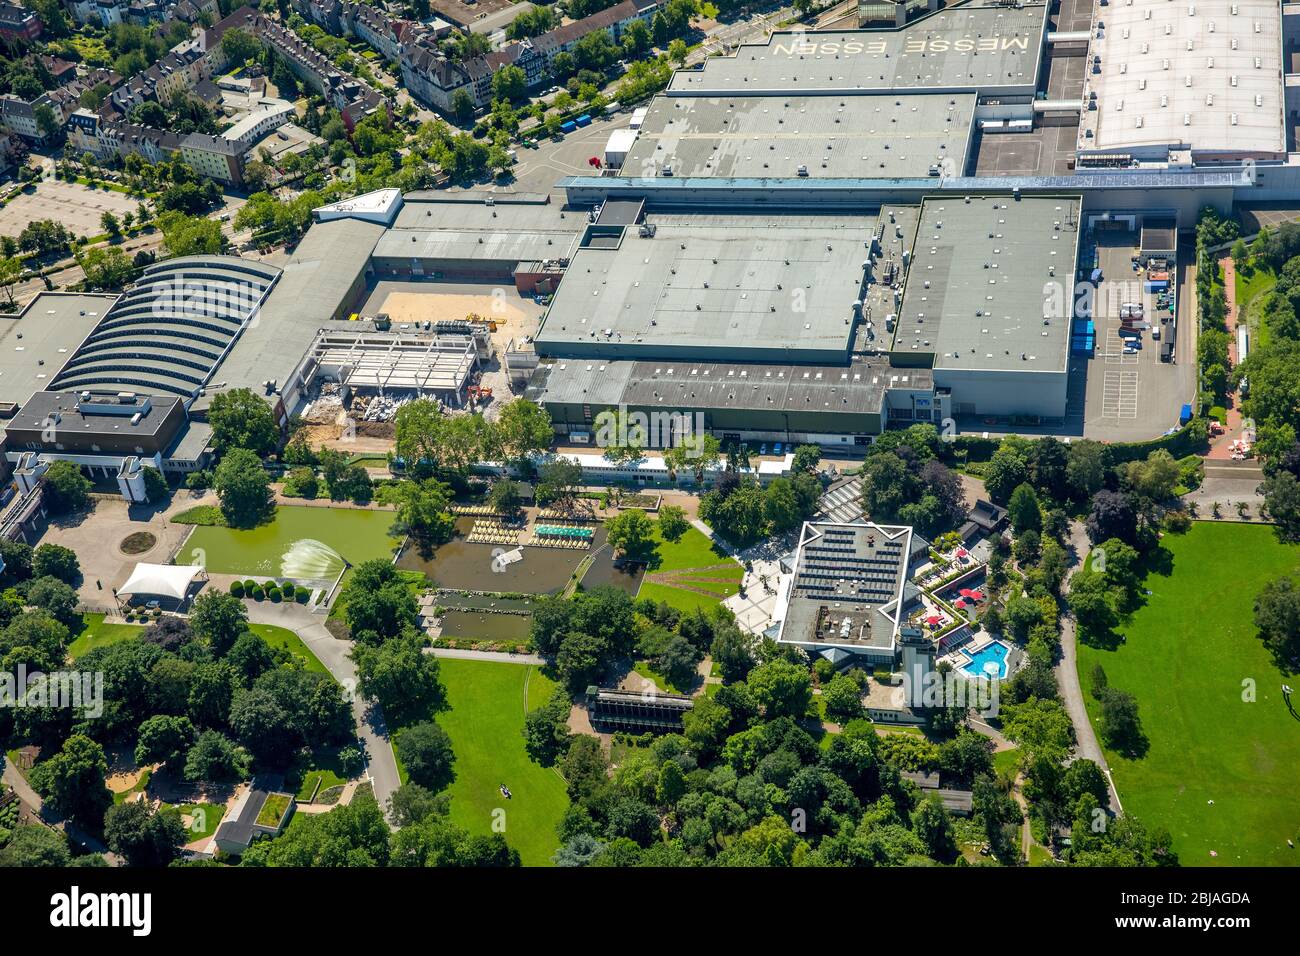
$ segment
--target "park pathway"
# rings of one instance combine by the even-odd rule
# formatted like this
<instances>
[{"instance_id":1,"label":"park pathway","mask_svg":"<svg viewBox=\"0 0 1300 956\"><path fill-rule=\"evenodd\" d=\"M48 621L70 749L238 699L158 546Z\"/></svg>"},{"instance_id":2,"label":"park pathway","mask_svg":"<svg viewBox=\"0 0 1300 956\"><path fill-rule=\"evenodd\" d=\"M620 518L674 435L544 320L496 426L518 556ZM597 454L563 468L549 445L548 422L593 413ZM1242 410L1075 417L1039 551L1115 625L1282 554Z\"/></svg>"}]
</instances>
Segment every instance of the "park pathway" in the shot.
<instances>
[{"instance_id":1,"label":"park pathway","mask_svg":"<svg viewBox=\"0 0 1300 956\"><path fill-rule=\"evenodd\" d=\"M1225 324L1228 335L1228 350L1231 363L1234 367L1239 363L1237 329L1242 303L1236 302L1235 264L1231 256L1226 256L1218 262L1223 277L1226 303ZM1210 460L1229 460L1231 456L1231 441L1242 436L1243 424L1241 409L1242 396L1238 390L1227 397L1225 431L1222 435L1211 439L1210 448L1205 457Z\"/></svg>"},{"instance_id":2,"label":"park pathway","mask_svg":"<svg viewBox=\"0 0 1300 956\"><path fill-rule=\"evenodd\" d=\"M534 654L512 654L507 652L493 651L480 651L464 649L425 647L423 652L439 658L485 661L533 665L541 667L546 665L546 660L541 656Z\"/></svg>"},{"instance_id":3,"label":"park pathway","mask_svg":"<svg viewBox=\"0 0 1300 956\"><path fill-rule=\"evenodd\" d=\"M119 866L124 862L121 857L110 851L102 841L83 831L71 822L54 818L44 810L42 798L38 795L12 761L4 759L3 782L12 788L21 801L39 814L46 823L64 832L72 843L74 851L79 849L83 852L102 854L110 865Z\"/></svg>"},{"instance_id":4,"label":"park pathway","mask_svg":"<svg viewBox=\"0 0 1300 956\"><path fill-rule=\"evenodd\" d=\"M1073 723L1076 740L1075 757L1091 760L1101 768L1108 782L1113 810L1123 812L1106 758L1087 714L1078 673L1076 628L1073 616L1067 613L1062 619L1061 636L1061 658L1055 669L1057 683L1062 697L1062 702ZM1089 544L1082 522L1071 521L1069 535L1069 545L1073 560L1062 588L1063 595L1068 594L1068 576L1081 568L1089 549Z\"/></svg>"},{"instance_id":5,"label":"park pathway","mask_svg":"<svg viewBox=\"0 0 1300 956\"><path fill-rule=\"evenodd\" d=\"M352 642L338 639L324 626L324 617L300 605L246 602L250 622L276 625L293 630L304 643L343 687L351 700L358 734L364 745L367 775L372 785L377 802L386 812L388 800L401 784L391 740L379 703L363 698L358 692L355 666L349 655L353 646Z\"/></svg>"}]
</instances>

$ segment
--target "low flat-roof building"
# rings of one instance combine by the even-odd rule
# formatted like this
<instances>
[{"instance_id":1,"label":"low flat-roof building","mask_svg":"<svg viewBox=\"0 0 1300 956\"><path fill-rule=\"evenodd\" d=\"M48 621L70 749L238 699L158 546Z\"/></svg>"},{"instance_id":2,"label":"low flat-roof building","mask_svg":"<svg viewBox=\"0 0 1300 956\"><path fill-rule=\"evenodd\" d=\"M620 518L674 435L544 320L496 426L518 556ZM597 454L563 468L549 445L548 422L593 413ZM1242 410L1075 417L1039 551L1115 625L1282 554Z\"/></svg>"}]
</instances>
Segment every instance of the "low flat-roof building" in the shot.
<instances>
[{"instance_id":1,"label":"low flat-roof building","mask_svg":"<svg viewBox=\"0 0 1300 956\"><path fill-rule=\"evenodd\" d=\"M590 226L559 285L536 338L538 351L546 355L671 360L847 363L865 280L863 263L870 250L874 217L845 215L698 215L651 217L638 227Z\"/></svg>"},{"instance_id":2,"label":"low flat-roof building","mask_svg":"<svg viewBox=\"0 0 1300 956\"><path fill-rule=\"evenodd\" d=\"M976 2L949 7L897 30L772 33L766 43L741 45L732 56L706 58L699 69L676 71L667 90L674 95L774 94L779 95L828 94L866 91L929 90L937 92L973 91L983 95L1034 97L1047 29L1047 6L1041 3L1009 4Z\"/></svg>"},{"instance_id":3,"label":"low flat-roof building","mask_svg":"<svg viewBox=\"0 0 1300 956\"><path fill-rule=\"evenodd\" d=\"M914 93L899 91L877 94L736 96L656 96L619 171L624 176L734 177L805 176L820 178L908 177L929 172L962 175L971 138L976 97L975 93Z\"/></svg>"},{"instance_id":4,"label":"low flat-roof building","mask_svg":"<svg viewBox=\"0 0 1300 956\"><path fill-rule=\"evenodd\" d=\"M150 466L161 472L189 472L204 466L210 456L211 429L205 425L192 435L183 401L175 396L153 396L124 393L117 395L65 392L36 392L4 425L4 453L10 463L24 462L37 479L53 461L71 461L100 479L117 478L124 497L133 503L148 500L140 468Z\"/></svg>"},{"instance_id":5,"label":"low flat-roof building","mask_svg":"<svg viewBox=\"0 0 1300 956\"><path fill-rule=\"evenodd\" d=\"M868 662L892 667L897 657L899 632L910 598L908 584L914 561L928 550L928 544L907 526L888 526L866 523L806 522L802 529L791 575L783 575L773 620L779 623L778 642L796 644L810 650L837 648L862 657Z\"/></svg>"},{"instance_id":6,"label":"low flat-roof building","mask_svg":"<svg viewBox=\"0 0 1300 956\"><path fill-rule=\"evenodd\" d=\"M924 200L895 328L891 357L896 365L930 365L936 387L950 389L955 415L1034 416L1055 420L1065 416L1070 337L1080 228L1079 197L952 196Z\"/></svg>"},{"instance_id":7,"label":"low flat-roof building","mask_svg":"<svg viewBox=\"0 0 1300 956\"><path fill-rule=\"evenodd\" d=\"M25 404L33 393L47 390L62 367L96 327L118 299L117 295L42 292L16 316L0 315L0 405L11 408Z\"/></svg>"},{"instance_id":8,"label":"low flat-roof building","mask_svg":"<svg viewBox=\"0 0 1300 956\"><path fill-rule=\"evenodd\" d=\"M943 411L928 368L894 369L884 357L864 357L842 365L785 365L672 360L644 361L561 358L542 363L532 377L526 396L548 410L560 433L590 432L601 411L623 408L653 416L686 416L722 439L843 445L866 444L892 421L931 420L931 407Z\"/></svg>"},{"instance_id":9,"label":"low flat-roof building","mask_svg":"<svg viewBox=\"0 0 1300 956\"><path fill-rule=\"evenodd\" d=\"M684 716L693 706L693 699L686 696L625 691L616 688L602 689L590 685L585 693L589 718L593 726L602 731L621 731L633 733L680 733Z\"/></svg>"},{"instance_id":10,"label":"low flat-roof building","mask_svg":"<svg viewBox=\"0 0 1300 956\"><path fill-rule=\"evenodd\" d=\"M569 210L551 202L546 194L494 194L470 191L461 193L414 192L406 195L390 230L383 235L374 248L373 267L376 273L400 277L426 277L457 281L514 282L522 264L536 263L566 266L588 217L585 211Z\"/></svg>"}]
</instances>

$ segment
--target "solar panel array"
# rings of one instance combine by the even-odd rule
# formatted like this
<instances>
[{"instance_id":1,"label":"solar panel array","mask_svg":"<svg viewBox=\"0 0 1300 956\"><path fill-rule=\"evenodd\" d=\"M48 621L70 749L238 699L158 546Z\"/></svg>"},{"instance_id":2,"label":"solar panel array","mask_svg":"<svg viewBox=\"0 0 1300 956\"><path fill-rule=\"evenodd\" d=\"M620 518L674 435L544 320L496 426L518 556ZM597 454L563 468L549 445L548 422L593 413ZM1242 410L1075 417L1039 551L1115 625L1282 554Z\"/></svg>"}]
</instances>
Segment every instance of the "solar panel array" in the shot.
<instances>
[{"instance_id":1,"label":"solar panel array","mask_svg":"<svg viewBox=\"0 0 1300 956\"><path fill-rule=\"evenodd\" d=\"M797 571L794 589L795 596L876 605L888 603L895 598L899 574L906 561L902 541L885 540L876 533L866 534L852 529L826 528L819 538L804 545L803 559Z\"/></svg>"}]
</instances>

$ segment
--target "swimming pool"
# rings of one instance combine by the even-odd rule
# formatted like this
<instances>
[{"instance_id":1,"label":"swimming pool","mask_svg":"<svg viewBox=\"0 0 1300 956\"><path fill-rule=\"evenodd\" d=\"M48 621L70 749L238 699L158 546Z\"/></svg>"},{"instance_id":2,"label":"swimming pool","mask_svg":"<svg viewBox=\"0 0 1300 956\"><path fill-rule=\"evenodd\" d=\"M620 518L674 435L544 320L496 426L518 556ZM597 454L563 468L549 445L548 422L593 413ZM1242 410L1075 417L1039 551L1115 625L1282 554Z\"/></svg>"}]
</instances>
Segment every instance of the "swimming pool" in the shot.
<instances>
[{"instance_id":1,"label":"swimming pool","mask_svg":"<svg viewBox=\"0 0 1300 956\"><path fill-rule=\"evenodd\" d=\"M1005 678L1007 674L1007 659L1009 652L1009 646L1001 641L994 640L975 651L963 651L970 661L960 668L965 673L973 677L989 676L1000 679Z\"/></svg>"}]
</instances>

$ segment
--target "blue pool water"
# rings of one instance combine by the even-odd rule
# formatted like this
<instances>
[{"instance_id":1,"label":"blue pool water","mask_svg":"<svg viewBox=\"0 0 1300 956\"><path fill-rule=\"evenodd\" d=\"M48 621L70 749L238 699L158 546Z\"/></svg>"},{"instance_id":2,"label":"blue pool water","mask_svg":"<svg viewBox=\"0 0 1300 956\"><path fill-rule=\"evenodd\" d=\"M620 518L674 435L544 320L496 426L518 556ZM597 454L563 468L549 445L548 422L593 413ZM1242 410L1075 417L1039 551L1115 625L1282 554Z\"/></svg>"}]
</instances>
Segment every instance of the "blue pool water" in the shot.
<instances>
[{"instance_id":1,"label":"blue pool water","mask_svg":"<svg viewBox=\"0 0 1300 956\"><path fill-rule=\"evenodd\" d=\"M974 677L989 676L1001 679L1007 676L1007 658L1009 651L1009 646L1000 641L994 641L974 652L966 652L971 661L960 668L964 672Z\"/></svg>"}]
</instances>

